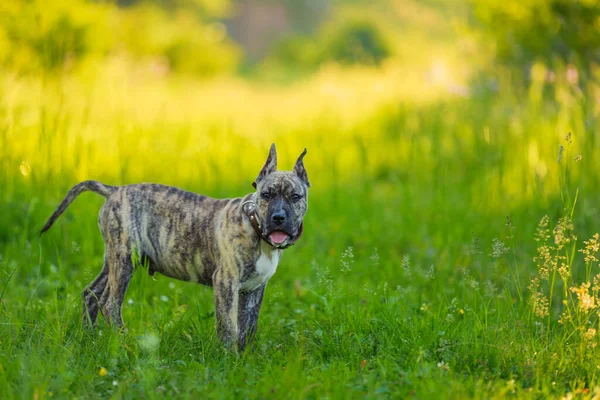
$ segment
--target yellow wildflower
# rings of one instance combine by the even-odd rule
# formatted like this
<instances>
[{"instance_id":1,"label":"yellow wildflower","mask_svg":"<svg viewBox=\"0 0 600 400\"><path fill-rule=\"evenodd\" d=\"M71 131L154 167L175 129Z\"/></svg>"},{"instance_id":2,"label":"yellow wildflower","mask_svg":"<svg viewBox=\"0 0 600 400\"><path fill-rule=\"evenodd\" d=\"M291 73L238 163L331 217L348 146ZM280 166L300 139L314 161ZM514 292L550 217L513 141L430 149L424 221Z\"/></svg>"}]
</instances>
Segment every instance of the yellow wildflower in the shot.
<instances>
[{"instance_id":1,"label":"yellow wildflower","mask_svg":"<svg viewBox=\"0 0 600 400\"><path fill-rule=\"evenodd\" d=\"M589 340L593 339L597 332L596 329L592 328L589 328L584 335L585 339Z\"/></svg>"},{"instance_id":2,"label":"yellow wildflower","mask_svg":"<svg viewBox=\"0 0 600 400\"><path fill-rule=\"evenodd\" d=\"M579 301L579 305L582 310L586 311L595 308L596 304L594 297L589 295L589 291L590 283L586 282L579 287L571 287L571 292L576 294Z\"/></svg>"}]
</instances>

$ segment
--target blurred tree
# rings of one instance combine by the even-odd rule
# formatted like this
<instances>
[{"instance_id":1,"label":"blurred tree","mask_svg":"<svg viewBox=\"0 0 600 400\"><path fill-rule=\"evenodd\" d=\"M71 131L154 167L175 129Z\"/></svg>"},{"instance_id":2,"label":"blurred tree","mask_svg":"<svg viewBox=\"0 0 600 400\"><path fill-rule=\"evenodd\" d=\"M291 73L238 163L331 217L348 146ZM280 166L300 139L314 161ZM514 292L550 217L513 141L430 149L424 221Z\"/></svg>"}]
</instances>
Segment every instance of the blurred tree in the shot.
<instances>
[{"instance_id":1,"label":"blurred tree","mask_svg":"<svg viewBox=\"0 0 600 400\"><path fill-rule=\"evenodd\" d=\"M343 17L330 21L323 25L317 34L312 36L304 35L293 35L281 40L275 48L269 60L270 63L280 63L291 68L310 70L325 63L331 62L343 64L356 64L377 66L392 54L392 48L387 33L376 20L365 17Z\"/></svg>"},{"instance_id":2,"label":"blurred tree","mask_svg":"<svg viewBox=\"0 0 600 400\"><path fill-rule=\"evenodd\" d=\"M0 59L4 64L29 68L40 68L46 70L54 70L82 57L95 46L103 52L105 41L101 38L93 42L90 33L93 29L93 25L98 25L98 18L104 14L105 7L95 4L85 4L77 0L67 0L45 4L40 1L20 1L15 0L0 4L0 36L5 38L4 46L0 47Z\"/></svg>"},{"instance_id":3,"label":"blurred tree","mask_svg":"<svg viewBox=\"0 0 600 400\"><path fill-rule=\"evenodd\" d=\"M537 59L551 65L555 61L576 64L587 71L592 64L600 62L600 0L523 0L517 1L495 0L470 0L473 6L474 25L477 29L481 29L494 44L498 59L507 64L527 67Z\"/></svg>"},{"instance_id":4,"label":"blurred tree","mask_svg":"<svg viewBox=\"0 0 600 400\"><path fill-rule=\"evenodd\" d=\"M326 40L325 45L321 52L321 62L326 61L333 61L341 63L350 64L378 65L386 58L390 56L391 50L386 38L375 22L365 19L344 21L340 24L332 27L328 27L323 35Z\"/></svg>"},{"instance_id":5,"label":"blurred tree","mask_svg":"<svg viewBox=\"0 0 600 400\"><path fill-rule=\"evenodd\" d=\"M222 18L227 16L230 10L232 0L116 0L116 4L121 7L129 7L142 4L148 4L158 6L165 10L170 11L186 9L192 11L205 18Z\"/></svg>"},{"instance_id":6,"label":"blurred tree","mask_svg":"<svg viewBox=\"0 0 600 400\"><path fill-rule=\"evenodd\" d=\"M41 0L11 0L7 2L0 1L0 64L9 68L35 72L45 71L52 72L79 65L85 58L94 58L96 62L115 53L125 53L140 61L151 59L158 60L167 67L162 70L204 76L213 75L234 70L239 62L240 56L237 46L229 40L225 26L218 20L228 12L229 0L151 0L123 2L119 0L115 1L64 0L48 2ZM118 4L126 4L127 8L119 8Z\"/></svg>"}]
</instances>

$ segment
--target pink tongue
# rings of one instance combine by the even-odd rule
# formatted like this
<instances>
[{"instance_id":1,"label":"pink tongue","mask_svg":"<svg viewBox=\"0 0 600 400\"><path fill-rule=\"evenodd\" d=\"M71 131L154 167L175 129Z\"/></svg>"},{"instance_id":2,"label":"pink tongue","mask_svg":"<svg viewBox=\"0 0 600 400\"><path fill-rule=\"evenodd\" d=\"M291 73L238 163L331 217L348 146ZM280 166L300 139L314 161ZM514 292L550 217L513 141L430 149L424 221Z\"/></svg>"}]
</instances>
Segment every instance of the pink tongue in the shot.
<instances>
[{"instance_id":1,"label":"pink tongue","mask_svg":"<svg viewBox=\"0 0 600 400\"><path fill-rule=\"evenodd\" d=\"M285 233L281 231L273 231L269 236L272 242L278 244L283 243L288 237L289 236Z\"/></svg>"}]
</instances>

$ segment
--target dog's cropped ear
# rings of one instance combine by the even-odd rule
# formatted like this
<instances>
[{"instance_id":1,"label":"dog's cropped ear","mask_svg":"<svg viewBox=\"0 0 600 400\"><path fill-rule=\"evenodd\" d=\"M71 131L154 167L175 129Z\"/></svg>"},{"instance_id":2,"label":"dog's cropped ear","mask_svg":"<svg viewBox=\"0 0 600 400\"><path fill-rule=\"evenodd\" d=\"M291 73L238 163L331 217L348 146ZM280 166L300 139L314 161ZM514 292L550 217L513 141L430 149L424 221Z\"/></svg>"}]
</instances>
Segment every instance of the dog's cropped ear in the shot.
<instances>
[{"instance_id":1,"label":"dog's cropped ear","mask_svg":"<svg viewBox=\"0 0 600 400\"><path fill-rule=\"evenodd\" d=\"M303 159L307 152L306 147L304 150L297 160L295 165L293 171L307 186L308 187L310 187L310 185L307 174L306 170L303 163Z\"/></svg>"},{"instance_id":2,"label":"dog's cropped ear","mask_svg":"<svg viewBox=\"0 0 600 400\"><path fill-rule=\"evenodd\" d=\"M269 154L267 158L266 162L255 181L254 181L252 185L255 189L259 183L268 175L276 171L277 167L277 157L276 150L274 142L270 148Z\"/></svg>"}]
</instances>

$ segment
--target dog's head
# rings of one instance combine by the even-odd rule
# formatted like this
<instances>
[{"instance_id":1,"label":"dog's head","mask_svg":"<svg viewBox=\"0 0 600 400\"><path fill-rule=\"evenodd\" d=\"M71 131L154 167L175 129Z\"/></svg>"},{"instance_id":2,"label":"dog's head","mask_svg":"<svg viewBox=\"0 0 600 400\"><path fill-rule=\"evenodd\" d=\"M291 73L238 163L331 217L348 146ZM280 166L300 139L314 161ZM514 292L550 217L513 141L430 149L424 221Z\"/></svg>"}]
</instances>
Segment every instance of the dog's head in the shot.
<instances>
[{"instance_id":1,"label":"dog's head","mask_svg":"<svg viewBox=\"0 0 600 400\"><path fill-rule=\"evenodd\" d=\"M272 144L265 164L253 184L256 189L256 212L261 224L263 236L268 237L274 247L286 247L297 240L302 233L303 225L303 219L307 210L307 204L308 189L310 185L303 162L303 158L306 153L306 148L299 157L292 171L277 171L277 157L275 145Z\"/></svg>"}]
</instances>

